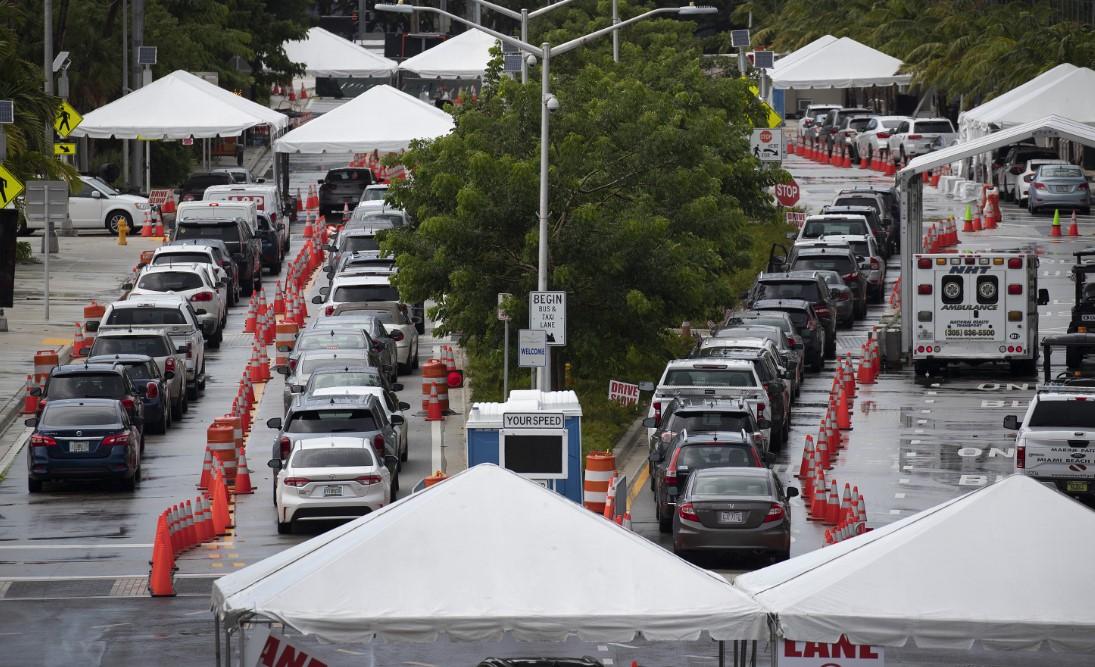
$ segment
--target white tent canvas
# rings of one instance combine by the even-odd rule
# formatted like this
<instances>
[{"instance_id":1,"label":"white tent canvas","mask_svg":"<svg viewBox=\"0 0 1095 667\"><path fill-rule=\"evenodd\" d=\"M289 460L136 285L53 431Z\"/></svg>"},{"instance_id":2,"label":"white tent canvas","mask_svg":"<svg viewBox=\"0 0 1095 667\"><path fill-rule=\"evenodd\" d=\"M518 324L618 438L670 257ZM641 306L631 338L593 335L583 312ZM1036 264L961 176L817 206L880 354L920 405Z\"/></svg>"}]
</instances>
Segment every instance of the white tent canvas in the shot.
<instances>
[{"instance_id":1,"label":"white tent canvas","mask_svg":"<svg viewBox=\"0 0 1095 667\"><path fill-rule=\"evenodd\" d=\"M777 615L781 636L788 640L836 642L843 633L854 643L901 647L913 642L920 648L969 649L977 640L989 648L1012 649L1050 647L1059 650L1095 652L1095 579L1083 574L1087 555L1095 552L1095 512L1028 477L1014 476L860 536L736 578L735 584Z\"/></svg>"},{"instance_id":2,"label":"white tent canvas","mask_svg":"<svg viewBox=\"0 0 1095 667\"><path fill-rule=\"evenodd\" d=\"M970 139L985 135L988 131L988 125L993 122L992 118L995 110L1029 96L1031 92L1039 89L1058 80L1069 73L1077 69L1073 64L1063 63L1052 68L1030 80L974 108L959 114L958 120L960 136L964 139Z\"/></svg>"},{"instance_id":3,"label":"white tent canvas","mask_svg":"<svg viewBox=\"0 0 1095 667\"><path fill-rule=\"evenodd\" d=\"M979 108L970 111L966 116L967 120L987 131L990 124L1002 129L1054 114L1060 115L1081 123L1095 125L1095 70L1083 67L1064 70L1064 65L1045 74L1053 74L1048 77L1043 76L1040 85L1031 87L1023 94L994 105L986 110Z\"/></svg>"},{"instance_id":4,"label":"white tent canvas","mask_svg":"<svg viewBox=\"0 0 1095 667\"><path fill-rule=\"evenodd\" d=\"M787 68L796 63L808 57L812 54L838 40L837 38L831 35L825 35L820 37L789 54L777 60L772 71L779 71Z\"/></svg>"},{"instance_id":5,"label":"white tent canvas","mask_svg":"<svg viewBox=\"0 0 1095 667\"><path fill-rule=\"evenodd\" d=\"M483 76L490 59L489 51L497 43L497 39L479 30L470 29L462 33L402 62L399 66L400 70L414 73L422 77L451 79L456 78L472 79Z\"/></svg>"},{"instance_id":6,"label":"white tent canvas","mask_svg":"<svg viewBox=\"0 0 1095 667\"><path fill-rule=\"evenodd\" d=\"M397 62L375 54L352 42L319 27L314 27L309 30L305 39L285 42L283 46L290 61L303 64L306 74L311 77L337 77L342 78L363 77L388 77L396 70Z\"/></svg>"},{"instance_id":7,"label":"white tent canvas","mask_svg":"<svg viewBox=\"0 0 1095 667\"><path fill-rule=\"evenodd\" d=\"M210 84L180 69L85 115L82 122L74 131L73 135L94 138L145 139L149 140L238 136L245 130L258 125L273 124L277 127L283 127L288 123L284 116Z\"/></svg>"},{"instance_id":8,"label":"white tent canvas","mask_svg":"<svg viewBox=\"0 0 1095 667\"><path fill-rule=\"evenodd\" d=\"M717 575L691 565L653 543L516 474L484 463L402 500L218 580L213 586L213 611L224 614L229 624L249 613L280 621L299 631L336 642L362 642L377 637L390 641L434 641L441 633L458 640L498 640L507 632L519 640L560 641L573 634L586 641L629 641L639 635L652 640L696 640L705 632L717 640L767 638L766 618L761 607Z\"/></svg>"},{"instance_id":9,"label":"white tent canvas","mask_svg":"<svg viewBox=\"0 0 1095 667\"><path fill-rule=\"evenodd\" d=\"M843 37L805 54L786 66L774 68L771 75L773 86L778 89L816 89L885 86L910 83L911 75L898 73L903 63L895 58L847 37Z\"/></svg>"}]
</instances>

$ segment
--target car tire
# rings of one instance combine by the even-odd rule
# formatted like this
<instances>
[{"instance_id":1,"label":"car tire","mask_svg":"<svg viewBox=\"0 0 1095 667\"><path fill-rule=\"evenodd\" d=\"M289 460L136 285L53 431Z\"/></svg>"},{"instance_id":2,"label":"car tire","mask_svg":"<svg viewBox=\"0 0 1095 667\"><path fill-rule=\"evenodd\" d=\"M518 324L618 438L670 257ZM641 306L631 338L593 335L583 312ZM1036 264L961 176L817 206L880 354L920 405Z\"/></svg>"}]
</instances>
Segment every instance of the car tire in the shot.
<instances>
[{"instance_id":1,"label":"car tire","mask_svg":"<svg viewBox=\"0 0 1095 667\"><path fill-rule=\"evenodd\" d=\"M123 479L120 485L122 490L126 492L133 492L137 489L138 481L139 468L135 471L133 476Z\"/></svg>"},{"instance_id":2,"label":"car tire","mask_svg":"<svg viewBox=\"0 0 1095 667\"><path fill-rule=\"evenodd\" d=\"M254 276L252 275L250 279L242 281L240 288L240 292L242 296L250 297L253 291L254 285Z\"/></svg>"},{"instance_id":3,"label":"car tire","mask_svg":"<svg viewBox=\"0 0 1095 667\"><path fill-rule=\"evenodd\" d=\"M16 232L16 236L29 236L33 234L29 229L25 220L21 218L18 224Z\"/></svg>"},{"instance_id":4,"label":"car tire","mask_svg":"<svg viewBox=\"0 0 1095 667\"><path fill-rule=\"evenodd\" d=\"M393 503L397 501L398 497L399 486L398 477L398 473L392 477L392 481L390 489L389 503Z\"/></svg>"},{"instance_id":5,"label":"car tire","mask_svg":"<svg viewBox=\"0 0 1095 667\"><path fill-rule=\"evenodd\" d=\"M823 354L819 351L811 362L811 370L815 372L819 372L823 371L824 367L824 359Z\"/></svg>"},{"instance_id":6,"label":"car tire","mask_svg":"<svg viewBox=\"0 0 1095 667\"><path fill-rule=\"evenodd\" d=\"M420 350L419 345L416 341L414 352L411 361L411 366L412 370L417 370L420 365L419 358L419 354Z\"/></svg>"},{"instance_id":7,"label":"car tire","mask_svg":"<svg viewBox=\"0 0 1095 667\"><path fill-rule=\"evenodd\" d=\"M193 386L188 385L186 389L187 399L188 401L193 400L197 400L199 396L199 390L196 381Z\"/></svg>"},{"instance_id":8,"label":"car tire","mask_svg":"<svg viewBox=\"0 0 1095 667\"><path fill-rule=\"evenodd\" d=\"M223 330L223 324L212 337L208 341L209 345L214 349L219 349L223 340L224 331Z\"/></svg>"},{"instance_id":9,"label":"car tire","mask_svg":"<svg viewBox=\"0 0 1095 667\"><path fill-rule=\"evenodd\" d=\"M771 558L774 563L782 562L790 559L790 550L784 550L772 552Z\"/></svg>"},{"instance_id":10,"label":"car tire","mask_svg":"<svg viewBox=\"0 0 1095 667\"><path fill-rule=\"evenodd\" d=\"M28 478L28 493L38 493L42 491L43 487L44 481L39 479Z\"/></svg>"},{"instance_id":11,"label":"car tire","mask_svg":"<svg viewBox=\"0 0 1095 667\"><path fill-rule=\"evenodd\" d=\"M658 515L658 524L659 532L664 534L668 534L672 532L672 517L670 516L666 518L661 516L661 512L659 510Z\"/></svg>"},{"instance_id":12,"label":"car tire","mask_svg":"<svg viewBox=\"0 0 1095 667\"><path fill-rule=\"evenodd\" d=\"M1011 375L1015 376L1026 377L1037 375L1037 360L1033 359L1027 359L1023 360L1014 360L1009 362L1009 367Z\"/></svg>"},{"instance_id":13,"label":"car tire","mask_svg":"<svg viewBox=\"0 0 1095 667\"><path fill-rule=\"evenodd\" d=\"M292 534L293 530L293 526L292 522L285 522L277 521L277 531L279 535L287 535Z\"/></svg>"},{"instance_id":14,"label":"car tire","mask_svg":"<svg viewBox=\"0 0 1095 667\"><path fill-rule=\"evenodd\" d=\"M831 340L827 338L825 348L825 353L824 355L826 359L834 359L836 356L837 345L836 338L835 334L831 339Z\"/></svg>"},{"instance_id":15,"label":"car tire","mask_svg":"<svg viewBox=\"0 0 1095 667\"><path fill-rule=\"evenodd\" d=\"M128 233L132 233L136 231L133 226L132 218L129 213L119 210L113 210L108 213L105 223L105 227L110 234L116 236L118 235L118 225L123 219L126 223Z\"/></svg>"},{"instance_id":16,"label":"car tire","mask_svg":"<svg viewBox=\"0 0 1095 667\"><path fill-rule=\"evenodd\" d=\"M401 449L400 458L401 463L408 461L409 457L409 443L405 448Z\"/></svg>"}]
</instances>

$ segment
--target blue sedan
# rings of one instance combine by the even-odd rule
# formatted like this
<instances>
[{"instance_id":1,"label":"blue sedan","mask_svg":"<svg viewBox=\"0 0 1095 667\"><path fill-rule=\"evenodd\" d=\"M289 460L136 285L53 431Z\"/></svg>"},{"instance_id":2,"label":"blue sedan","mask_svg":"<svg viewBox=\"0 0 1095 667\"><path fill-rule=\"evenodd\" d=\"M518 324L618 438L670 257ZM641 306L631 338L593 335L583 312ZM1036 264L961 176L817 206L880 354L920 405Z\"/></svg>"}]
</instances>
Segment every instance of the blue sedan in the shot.
<instances>
[{"instance_id":1,"label":"blue sedan","mask_svg":"<svg viewBox=\"0 0 1095 667\"><path fill-rule=\"evenodd\" d=\"M26 425L34 428L27 449L28 491L32 493L40 492L45 481L66 480L104 480L120 482L124 490L133 491L141 477L140 429L131 419L119 400L83 398L50 400L39 418L27 418Z\"/></svg>"}]
</instances>

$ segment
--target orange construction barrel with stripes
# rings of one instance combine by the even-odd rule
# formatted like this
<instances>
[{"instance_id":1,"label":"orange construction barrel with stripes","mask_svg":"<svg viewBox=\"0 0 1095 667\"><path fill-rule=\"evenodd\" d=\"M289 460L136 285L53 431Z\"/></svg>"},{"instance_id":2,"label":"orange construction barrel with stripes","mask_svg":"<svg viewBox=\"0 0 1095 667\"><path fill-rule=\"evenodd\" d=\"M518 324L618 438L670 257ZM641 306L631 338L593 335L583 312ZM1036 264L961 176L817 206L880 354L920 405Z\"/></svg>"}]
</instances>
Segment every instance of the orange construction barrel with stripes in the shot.
<instances>
[{"instance_id":1,"label":"orange construction barrel with stripes","mask_svg":"<svg viewBox=\"0 0 1095 667\"><path fill-rule=\"evenodd\" d=\"M440 404L442 412L448 411L449 406L445 364L441 361L436 359L431 359L421 364L422 374L422 390L423 394L422 411L428 411L431 392L431 387L436 387L437 399Z\"/></svg>"},{"instance_id":2,"label":"orange construction barrel with stripes","mask_svg":"<svg viewBox=\"0 0 1095 667\"><path fill-rule=\"evenodd\" d=\"M586 467L584 477L583 493L584 507L599 514L604 512L611 478L616 474L615 463L615 457L611 451L592 451L586 457Z\"/></svg>"},{"instance_id":3,"label":"orange construction barrel with stripes","mask_svg":"<svg viewBox=\"0 0 1095 667\"><path fill-rule=\"evenodd\" d=\"M299 329L296 323L288 320L284 320L277 323L275 329L275 366L287 366L290 354L294 348L296 336Z\"/></svg>"},{"instance_id":4,"label":"orange construction barrel with stripes","mask_svg":"<svg viewBox=\"0 0 1095 667\"><path fill-rule=\"evenodd\" d=\"M227 479L234 479L237 459L234 423L232 418L216 418L207 430L207 444L212 456L223 466Z\"/></svg>"},{"instance_id":5,"label":"orange construction barrel with stripes","mask_svg":"<svg viewBox=\"0 0 1095 667\"><path fill-rule=\"evenodd\" d=\"M96 335L97 329L105 312L105 306L92 299L91 303L83 308L85 345L89 348L93 345ZM96 326L88 327L93 321Z\"/></svg>"},{"instance_id":6,"label":"orange construction barrel with stripes","mask_svg":"<svg viewBox=\"0 0 1095 667\"><path fill-rule=\"evenodd\" d=\"M39 386L43 386L46 380L49 376L53 368L59 365L59 358L58 353L54 350L38 350L34 356L34 381Z\"/></svg>"}]
</instances>

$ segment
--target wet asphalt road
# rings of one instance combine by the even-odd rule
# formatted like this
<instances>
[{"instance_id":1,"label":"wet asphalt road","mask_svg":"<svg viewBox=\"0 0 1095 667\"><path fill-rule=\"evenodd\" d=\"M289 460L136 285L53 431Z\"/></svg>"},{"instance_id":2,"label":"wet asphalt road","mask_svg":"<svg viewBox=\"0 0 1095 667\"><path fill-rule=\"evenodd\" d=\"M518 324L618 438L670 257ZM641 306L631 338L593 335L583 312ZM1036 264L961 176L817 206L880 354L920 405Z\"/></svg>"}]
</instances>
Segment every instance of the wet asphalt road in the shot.
<instances>
[{"instance_id":1,"label":"wet asphalt road","mask_svg":"<svg viewBox=\"0 0 1095 667\"><path fill-rule=\"evenodd\" d=\"M177 599L143 598L155 516L167 505L194 494L208 422L226 410L248 355L250 336L241 334L244 310L237 307L229 317L228 336L220 350L209 352L209 383L206 394L168 435L148 437L144 482L134 495L93 487L54 488L32 497L26 493L25 465L20 455L0 486L0 637L5 649L2 665L132 665L154 659L169 665L211 665L213 633L207 598L212 579L306 539L309 535L277 536L269 496L272 476L264 465L274 434L262 424L268 417L281 415L280 376L269 384L270 397L263 401L247 449L258 492L237 502L237 528L230 538L182 556ZM911 369L885 372L875 386L859 388L851 430L832 473L839 481L855 483L866 496L870 526L877 527L997 479L1011 471L1011 435L999 426L1005 414L1021 413L1034 388L1035 378L1010 378L1005 367L979 367L914 382ZM392 645L320 648L330 665L473 665L486 655L589 655L622 664L692 666L716 664L713 642L594 644L572 640L564 644L519 644L507 639L501 643ZM1042 255L1041 286L1050 289L1052 305L1042 309L1042 333L1063 331L1072 294L1067 275L1073 249L1087 245L1095 226L1089 218L1080 222L1087 239L1049 240L1049 220L1006 205L1002 228L967 240L966 246L1030 245ZM833 372L831 361L823 373L809 376L793 409L791 441L774 468L793 486L805 434L815 434ZM1090 664L1081 656L904 650L887 652L892 664L969 665ZM833 168L791 158L787 164L803 188L803 203L814 212L838 190L857 180L888 181L877 174ZM411 419L411 456L400 478L405 490L428 472L429 435L420 419ZM661 544L670 544L654 524L650 493L644 484L633 489L632 511L635 530ZM793 555L821 547L824 529L805 521L801 501L793 502ZM293 187L305 189L338 159L293 159ZM871 307L868 319L840 332L839 349L856 351L884 307ZM749 557L700 563L730 576L765 564ZM960 214L960 206L925 189L927 215ZM419 378L404 376L403 399L413 404L420 393ZM643 462L638 454L622 466L629 474ZM897 278L896 257L890 263L888 283ZM267 276L267 296L272 297L273 276ZM765 646L759 657L767 665Z\"/></svg>"}]
</instances>

